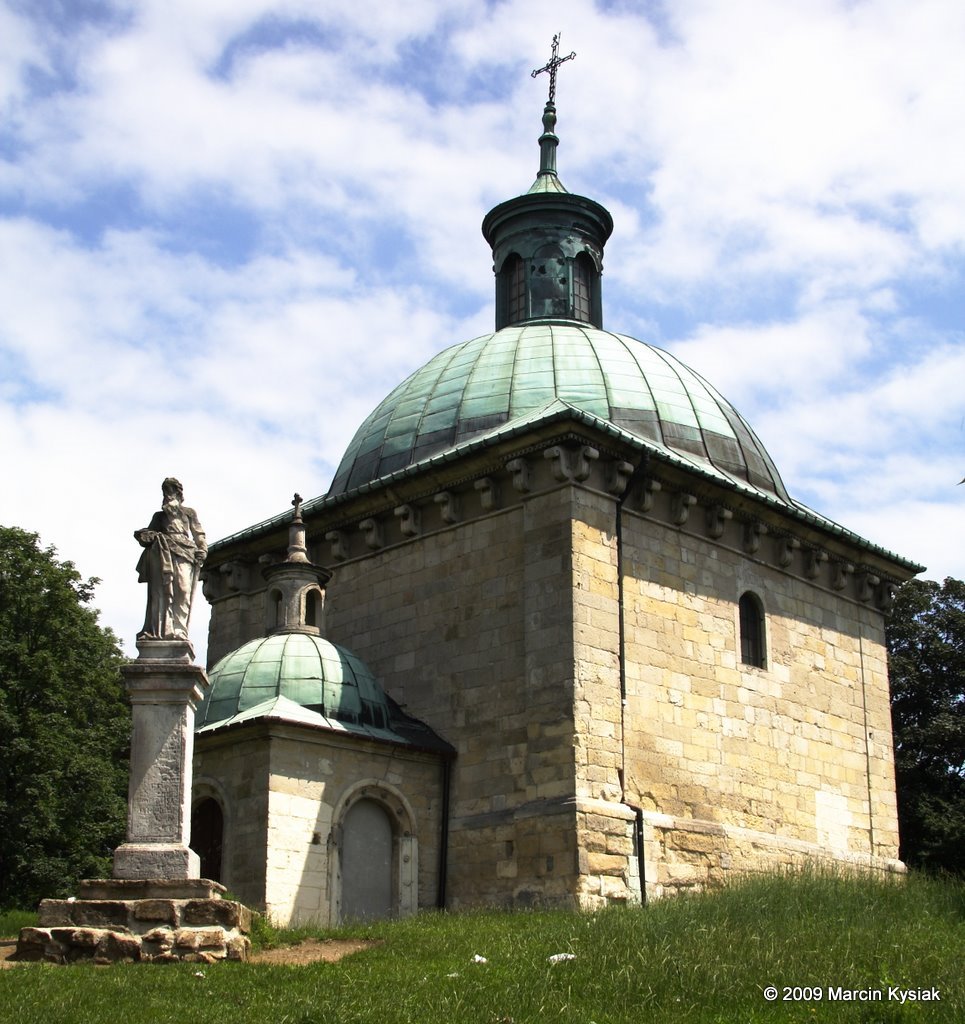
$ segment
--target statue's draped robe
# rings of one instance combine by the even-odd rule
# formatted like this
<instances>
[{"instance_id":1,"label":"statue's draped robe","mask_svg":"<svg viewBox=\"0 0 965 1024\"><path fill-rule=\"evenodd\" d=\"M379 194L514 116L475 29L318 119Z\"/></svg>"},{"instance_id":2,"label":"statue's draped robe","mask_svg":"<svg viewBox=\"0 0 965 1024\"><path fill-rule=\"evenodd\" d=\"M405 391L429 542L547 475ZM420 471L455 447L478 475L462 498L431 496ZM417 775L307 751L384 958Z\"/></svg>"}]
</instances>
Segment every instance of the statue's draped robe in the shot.
<instances>
[{"instance_id":1,"label":"statue's draped robe","mask_svg":"<svg viewBox=\"0 0 965 1024\"><path fill-rule=\"evenodd\" d=\"M145 531L155 534L142 553L137 565L139 581L148 584L148 598L144 625L139 636L146 638L169 639L187 639L188 623L196 578L199 552L202 560L207 551L204 533L194 510L183 505L157 511Z\"/></svg>"}]
</instances>

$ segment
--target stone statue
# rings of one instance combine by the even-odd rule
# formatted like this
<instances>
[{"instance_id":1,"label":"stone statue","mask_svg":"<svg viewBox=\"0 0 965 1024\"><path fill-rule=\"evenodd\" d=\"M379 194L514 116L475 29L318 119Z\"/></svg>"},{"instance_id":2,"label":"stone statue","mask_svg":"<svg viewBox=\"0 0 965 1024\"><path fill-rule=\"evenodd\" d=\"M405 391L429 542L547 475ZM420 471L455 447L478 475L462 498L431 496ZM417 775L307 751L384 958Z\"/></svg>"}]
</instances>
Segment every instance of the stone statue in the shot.
<instances>
[{"instance_id":1,"label":"stone statue","mask_svg":"<svg viewBox=\"0 0 965 1024\"><path fill-rule=\"evenodd\" d=\"M139 582L146 582L148 586L147 607L143 629L137 636L138 640L187 640L190 612L198 574L207 554L205 535L195 511L183 504L183 487L177 479L170 477L162 482L162 509L154 514L148 527L134 531L134 536L144 548L137 565Z\"/></svg>"}]
</instances>

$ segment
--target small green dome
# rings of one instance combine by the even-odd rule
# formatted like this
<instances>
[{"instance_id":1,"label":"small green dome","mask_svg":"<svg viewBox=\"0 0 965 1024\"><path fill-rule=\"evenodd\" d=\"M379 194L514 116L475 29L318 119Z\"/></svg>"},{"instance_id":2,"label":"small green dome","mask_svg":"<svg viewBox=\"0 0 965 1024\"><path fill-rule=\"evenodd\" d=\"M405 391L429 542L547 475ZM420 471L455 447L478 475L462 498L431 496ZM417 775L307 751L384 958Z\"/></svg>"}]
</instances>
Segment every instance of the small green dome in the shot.
<instances>
[{"instance_id":1,"label":"small green dome","mask_svg":"<svg viewBox=\"0 0 965 1024\"><path fill-rule=\"evenodd\" d=\"M573 321L528 321L445 349L393 390L363 422L341 460L328 494L339 494L378 479L503 424L532 414L558 399L638 436L654 445L711 465L717 470L785 500L789 499L774 463L744 419L708 382L667 352L634 339Z\"/></svg>"},{"instance_id":2,"label":"small green dome","mask_svg":"<svg viewBox=\"0 0 965 1024\"><path fill-rule=\"evenodd\" d=\"M283 697L332 719L348 723L386 729L389 725L389 705L385 693L366 665L351 652L316 635L294 632L284 632L253 640L221 659L209 673L210 686L197 714L197 728L224 721L276 697Z\"/></svg>"}]
</instances>

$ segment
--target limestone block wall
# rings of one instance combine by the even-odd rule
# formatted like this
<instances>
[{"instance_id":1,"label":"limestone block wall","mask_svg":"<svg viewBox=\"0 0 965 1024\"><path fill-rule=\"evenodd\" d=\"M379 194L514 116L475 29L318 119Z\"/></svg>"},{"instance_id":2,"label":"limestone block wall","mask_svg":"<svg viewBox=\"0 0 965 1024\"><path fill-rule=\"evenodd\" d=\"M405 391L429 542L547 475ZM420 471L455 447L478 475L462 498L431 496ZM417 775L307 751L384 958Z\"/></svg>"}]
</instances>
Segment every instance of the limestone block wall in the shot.
<instances>
[{"instance_id":1,"label":"limestone block wall","mask_svg":"<svg viewBox=\"0 0 965 1024\"><path fill-rule=\"evenodd\" d=\"M641 892L635 834L636 815L623 801L622 780L624 739L620 671L620 595L618 539L615 527L617 502L612 495L579 488L573 494L572 548L573 552L572 603L575 672L574 705L578 845L580 849L579 903L588 910L609 902L640 900Z\"/></svg>"},{"instance_id":2,"label":"limestone block wall","mask_svg":"<svg viewBox=\"0 0 965 1024\"><path fill-rule=\"evenodd\" d=\"M393 823L395 890L401 915L436 906L442 819L442 771L439 757L388 745L348 739L336 740L322 732L282 726L273 731L268 801L268 843L266 907L274 920L295 923L339 923L339 826L351 797L365 796L383 805Z\"/></svg>"},{"instance_id":3,"label":"limestone block wall","mask_svg":"<svg viewBox=\"0 0 965 1024\"><path fill-rule=\"evenodd\" d=\"M615 450L612 438L585 439L560 426L555 434L513 441L514 449L480 455L324 509L308 525L312 559L335 569L326 600L326 634L364 658L395 700L456 747L450 806L449 905L553 903L588 907L665 892L718 879L726 872L820 855L894 868L897 832L882 610L908 568L844 535L684 469ZM282 544L281 531L225 556L208 596L214 601L209 649L217 657L263 631L264 587L256 566ZM740 658L738 600L748 589L759 597L766 621L765 667L744 666Z\"/></svg>"},{"instance_id":4,"label":"limestone block wall","mask_svg":"<svg viewBox=\"0 0 965 1024\"><path fill-rule=\"evenodd\" d=\"M195 737L193 802L198 803L207 796L217 800L223 812L224 826L221 882L241 902L253 908L263 910L266 902L267 827L268 811L269 749L262 730L250 728L244 731L233 730L221 735Z\"/></svg>"},{"instance_id":5,"label":"limestone block wall","mask_svg":"<svg viewBox=\"0 0 965 1024\"><path fill-rule=\"evenodd\" d=\"M196 775L195 800L211 795L221 803L225 817L223 848L223 884L244 902L268 914L278 924L317 923L327 925L339 922L338 827L352 796L364 795L382 804L393 821L399 912L408 913L436 905L442 820L442 764L437 755L276 722L263 722L199 738L195 767Z\"/></svg>"},{"instance_id":6,"label":"limestone block wall","mask_svg":"<svg viewBox=\"0 0 965 1024\"><path fill-rule=\"evenodd\" d=\"M208 657L208 669L212 668L221 658L249 641L265 635L267 622L266 596L267 592L264 580L255 566L240 566L235 562L234 572L224 575L234 582L234 588L221 596L213 610L209 628ZM207 594L213 590L212 586L206 582L204 588Z\"/></svg>"},{"instance_id":7,"label":"limestone block wall","mask_svg":"<svg viewBox=\"0 0 965 1024\"><path fill-rule=\"evenodd\" d=\"M571 575L571 513L567 489L532 495L507 489L504 508L432 531L425 511L421 535L338 565L327 603L329 636L363 656L389 693L411 714L425 721L458 749L453 765L448 896L450 906L572 900L578 866L571 801L574 787L572 704L572 621L569 590L560 580Z\"/></svg>"},{"instance_id":8,"label":"limestone block wall","mask_svg":"<svg viewBox=\"0 0 965 1024\"><path fill-rule=\"evenodd\" d=\"M766 542L784 549L751 558L741 547L737 523L718 540L631 513L625 522L626 730L626 784L629 802L642 806L646 820L646 878L653 893L718 878L729 869L745 870L822 855L866 864L898 856L890 712L882 616L875 608L833 589L829 567L807 580L807 573L783 571L780 560L806 557L777 537ZM763 669L742 664L737 601L748 589L759 597L765 613L766 661Z\"/></svg>"}]
</instances>

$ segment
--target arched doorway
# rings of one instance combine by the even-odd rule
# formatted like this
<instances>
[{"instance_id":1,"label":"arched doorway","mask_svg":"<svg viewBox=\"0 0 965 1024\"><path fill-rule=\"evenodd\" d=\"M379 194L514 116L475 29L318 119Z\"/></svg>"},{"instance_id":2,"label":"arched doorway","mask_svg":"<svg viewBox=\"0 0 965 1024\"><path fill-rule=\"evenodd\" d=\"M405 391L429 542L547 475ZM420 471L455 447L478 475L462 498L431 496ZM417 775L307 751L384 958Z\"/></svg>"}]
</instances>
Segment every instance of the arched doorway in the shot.
<instances>
[{"instance_id":1,"label":"arched doorway","mask_svg":"<svg viewBox=\"0 0 965 1024\"><path fill-rule=\"evenodd\" d=\"M208 797L203 799L193 808L191 822L191 839L190 846L200 858L200 877L222 882L222 862L224 823L223 813L220 804L214 798Z\"/></svg>"},{"instance_id":2,"label":"arched doorway","mask_svg":"<svg viewBox=\"0 0 965 1024\"><path fill-rule=\"evenodd\" d=\"M341 868L342 888L341 915L343 920L370 920L395 916L397 901L393 877L394 854L394 838L392 821L384 807L373 799L361 799L351 806L344 818L341 853Z\"/></svg>"}]
</instances>

